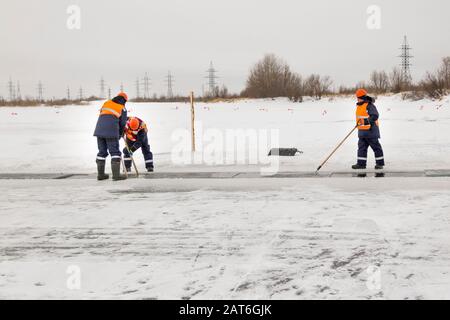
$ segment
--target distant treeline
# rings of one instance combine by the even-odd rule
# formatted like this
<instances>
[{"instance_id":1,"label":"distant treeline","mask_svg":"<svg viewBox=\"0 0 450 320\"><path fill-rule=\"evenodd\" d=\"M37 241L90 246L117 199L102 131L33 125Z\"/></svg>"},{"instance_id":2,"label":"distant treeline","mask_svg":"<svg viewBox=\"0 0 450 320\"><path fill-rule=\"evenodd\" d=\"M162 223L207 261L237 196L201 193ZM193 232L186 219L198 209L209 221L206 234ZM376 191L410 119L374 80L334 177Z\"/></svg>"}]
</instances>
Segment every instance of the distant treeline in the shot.
<instances>
[{"instance_id":1,"label":"distant treeline","mask_svg":"<svg viewBox=\"0 0 450 320\"><path fill-rule=\"evenodd\" d=\"M337 93L353 93L356 88L366 88L370 91L376 94L381 94L392 93L396 94L401 93L404 99L418 100L427 97L433 99L440 99L450 93L450 57L443 58L440 66L433 72L428 71L424 77L424 78L417 82L413 82L410 78L405 80L400 69L398 68L393 68L389 74L385 71L373 71L370 76L367 82L362 81L352 88L340 87Z\"/></svg>"},{"instance_id":2,"label":"distant treeline","mask_svg":"<svg viewBox=\"0 0 450 320\"><path fill-rule=\"evenodd\" d=\"M320 100L323 96L331 95L352 94L359 88L365 88L373 95L392 93L396 94L402 93L403 98L417 100L427 97L433 99L439 99L448 94L450 90L450 57L443 58L440 66L435 71L427 72L424 78L416 83L410 79L406 79L399 68L393 68L391 72L381 71L373 71L367 81L362 81L351 87L341 86L336 90L332 88L333 82L329 76L323 76L315 74L305 77L291 70L290 66L280 58L272 54L267 54L252 67L248 76L245 89L239 94L231 94L225 86L217 87L211 92L204 96L195 97L195 101L212 102L220 100L243 98L267 98L286 97L295 102L302 102L305 95ZM104 100L99 97L93 96L85 99L61 99L39 100L30 98L10 100L5 100L0 97L0 106L44 106L83 105L90 101ZM177 96L169 97L155 95L151 98L138 98L130 99L131 102L179 102L188 103L190 100L188 96Z\"/></svg>"},{"instance_id":3,"label":"distant treeline","mask_svg":"<svg viewBox=\"0 0 450 320\"><path fill-rule=\"evenodd\" d=\"M56 99L42 100L30 98L26 98L22 99L21 98L12 100L5 100L0 97L0 107L4 106L25 107L50 106L78 105L82 105L86 104L90 101L100 100L96 97L92 97L85 99L81 100L77 99L73 100L65 99Z\"/></svg>"},{"instance_id":4,"label":"distant treeline","mask_svg":"<svg viewBox=\"0 0 450 320\"><path fill-rule=\"evenodd\" d=\"M427 97L434 99L439 99L448 94L450 89L450 57L443 58L441 66L435 72L428 72L422 80L415 84L411 79L406 79L399 68L393 68L391 72L381 71L373 71L369 77L369 81L362 81L351 87L340 86L338 90L333 90L332 87L333 82L329 76L323 76L315 74L303 78L300 74L291 71L289 65L281 59L272 54L268 54L260 61L253 66L248 77L246 87L241 94L242 97L254 98L283 97L287 97L292 100L301 102L304 96L307 96L319 99L327 95L346 94L353 94L359 88L365 88L373 95L391 93L403 93L404 99L420 99Z\"/></svg>"},{"instance_id":5,"label":"distant treeline","mask_svg":"<svg viewBox=\"0 0 450 320\"><path fill-rule=\"evenodd\" d=\"M92 101L98 101L107 100L102 98L94 96L88 97L90 98L79 100L81 99L68 100L70 99L55 99L43 100L28 98L21 99L7 100L0 98L0 107L12 106L15 107L26 107L49 106L81 105L85 105ZM190 103L190 96L181 96L177 95L169 98L165 96L146 98L137 98L131 99L128 101L139 103L143 102L154 103L164 103L169 102ZM202 102L210 102L231 99L239 98L239 95L228 94L223 96L222 95L214 96L205 96L195 97L195 101Z\"/></svg>"}]
</instances>

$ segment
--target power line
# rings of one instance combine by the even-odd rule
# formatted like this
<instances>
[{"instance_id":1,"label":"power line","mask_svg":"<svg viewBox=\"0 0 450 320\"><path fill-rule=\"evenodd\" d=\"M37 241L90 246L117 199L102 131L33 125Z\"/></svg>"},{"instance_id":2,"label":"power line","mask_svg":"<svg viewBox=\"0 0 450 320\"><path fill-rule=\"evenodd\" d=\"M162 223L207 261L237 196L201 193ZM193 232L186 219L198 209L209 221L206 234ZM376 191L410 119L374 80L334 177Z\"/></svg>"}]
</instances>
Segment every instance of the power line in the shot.
<instances>
[{"instance_id":1,"label":"power line","mask_svg":"<svg viewBox=\"0 0 450 320\"><path fill-rule=\"evenodd\" d=\"M210 95L214 95L215 92L217 87L216 79L220 78L216 75L217 71L214 67L213 64L212 60L210 63L209 69L206 71L208 75L204 78L207 78L208 80L209 92Z\"/></svg>"},{"instance_id":2,"label":"power line","mask_svg":"<svg viewBox=\"0 0 450 320\"><path fill-rule=\"evenodd\" d=\"M21 90L20 83L21 82L17 81L17 89L15 95L17 100L21 100Z\"/></svg>"},{"instance_id":3,"label":"power line","mask_svg":"<svg viewBox=\"0 0 450 320\"><path fill-rule=\"evenodd\" d=\"M402 74L402 79L405 84L411 83L412 79L410 68L412 64L410 63L410 59L414 57L409 53L412 49L409 44L408 41L407 36L404 36L404 41L401 47L400 46L401 54L399 57L401 58L401 63L400 63Z\"/></svg>"},{"instance_id":4,"label":"power line","mask_svg":"<svg viewBox=\"0 0 450 320\"><path fill-rule=\"evenodd\" d=\"M9 99L11 101L15 100L15 95L13 82L11 77L10 76L8 83Z\"/></svg>"},{"instance_id":5,"label":"power line","mask_svg":"<svg viewBox=\"0 0 450 320\"><path fill-rule=\"evenodd\" d=\"M140 83L139 78L137 78L135 83L136 89L136 98L139 99L140 97Z\"/></svg>"},{"instance_id":6,"label":"power line","mask_svg":"<svg viewBox=\"0 0 450 320\"><path fill-rule=\"evenodd\" d=\"M148 73L146 72L144 77L143 80L143 84L144 98L147 99L150 97L150 78L148 77Z\"/></svg>"},{"instance_id":7,"label":"power line","mask_svg":"<svg viewBox=\"0 0 450 320\"><path fill-rule=\"evenodd\" d=\"M37 89L38 91L38 101L43 101L43 85L41 81L40 82L39 80Z\"/></svg>"},{"instance_id":8,"label":"power line","mask_svg":"<svg viewBox=\"0 0 450 320\"><path fill-rule=\"evenodd\" d=\"M105 95L105 81L102 76L100 80L100 98L103 99L104 99Z\"/></svg>"},{"instance_id":9,"label":"power line","mask_svg":"<svg viewBox=\"0 0 450 320\"><path fill-rule=\"evenodd\" d=\"M172 98L173 96L173 86L174 78L170 71L168 71L168 74L166 78L167 88L167 98Z\"/></svg>"}]
</instances>

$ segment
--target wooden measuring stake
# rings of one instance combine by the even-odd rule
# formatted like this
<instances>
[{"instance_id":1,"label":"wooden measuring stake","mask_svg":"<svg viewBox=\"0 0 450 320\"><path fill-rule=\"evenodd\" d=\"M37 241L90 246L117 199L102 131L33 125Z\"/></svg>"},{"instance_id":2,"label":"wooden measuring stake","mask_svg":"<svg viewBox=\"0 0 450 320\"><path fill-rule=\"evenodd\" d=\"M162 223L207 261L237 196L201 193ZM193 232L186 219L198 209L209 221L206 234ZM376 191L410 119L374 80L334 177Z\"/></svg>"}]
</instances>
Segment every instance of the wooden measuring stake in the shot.
<instances>
[{"instance_id":1,"label":"wooden measuring stake","mask_svg":"<svg viewBox=\"0 0 450 320\"><path fill-rule=\"evenodd\" d=\"M191 91L190 94L191 112L191 140L192 152L194 152L196 151L195 140L195 117L194 98L194 92Z\"/></svg>"}]
</instances>

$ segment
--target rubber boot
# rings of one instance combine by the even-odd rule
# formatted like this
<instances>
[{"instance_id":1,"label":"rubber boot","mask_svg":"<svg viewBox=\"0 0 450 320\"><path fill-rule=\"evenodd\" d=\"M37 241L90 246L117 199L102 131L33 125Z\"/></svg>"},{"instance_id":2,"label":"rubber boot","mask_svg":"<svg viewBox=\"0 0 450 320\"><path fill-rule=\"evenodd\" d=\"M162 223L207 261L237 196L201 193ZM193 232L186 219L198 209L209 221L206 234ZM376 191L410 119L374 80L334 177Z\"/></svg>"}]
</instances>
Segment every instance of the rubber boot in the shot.
<instances>
[{"instance_id":1,"label":"rubber boot","mask_svg":"<svg viewBox=\"0 0 450 320\"><path fill-rule=\"evenodd\" d=\"M97 169L98 173L97 180L100 180L98 181L109 179L109 175L107 174L105 174L105 163L107 162L100 160L96 160L97 165Z\"/></svg>"},{"instance_id":2,"label":"rubber boot","mask_svg":"<svg viewBox=\"0 0 450 320\"><path fill-rule=\"evenodd\" d=\"M385 174L382 172L378 173L375 173L375 177L385 177ZM383 170L384 166L380 165L376 165L375 168L375 170Z\"/></svg>"},{"instance_id":3,"label":"rubber boot","mask_svg":"<svg viewBox=\"0 0 450 320\"><path fill-rule=\"evenodd\" d=\"M366 166L364 165L356 164L352 166L352 169L357 170L362 170L366 169ZM361 173L356 176L362 178L363 178L367 176L366 173Z\"/></svg>"},{"instance_id":4,"label":"rubber boot","mask_svg":"<svg viewBox=\"0 0 450 320\"><path fill-rule=\"evenodd\" d=\"M120 159L113 159L111 162L111 167L114 181L123 180L127 179L128 178L124 175L120 174Z\"/></svg>"},{"instance_id":5,"label":"rubber boot","mask_svg":"<svg viewBox=\"0 0 450 320\"><path fill-rule=\"evenodd\" d=\"M147 167L146 170L147 168L147 172L154 172L154 167Z\"/></svg>"}]
</instances>

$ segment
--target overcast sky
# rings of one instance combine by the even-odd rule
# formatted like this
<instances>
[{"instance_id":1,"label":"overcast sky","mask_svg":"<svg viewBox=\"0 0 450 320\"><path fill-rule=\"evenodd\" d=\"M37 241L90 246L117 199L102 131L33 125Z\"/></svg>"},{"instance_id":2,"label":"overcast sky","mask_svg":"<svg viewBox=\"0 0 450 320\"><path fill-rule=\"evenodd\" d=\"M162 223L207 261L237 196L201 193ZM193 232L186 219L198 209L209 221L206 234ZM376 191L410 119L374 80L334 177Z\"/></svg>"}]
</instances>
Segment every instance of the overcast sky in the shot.
<instances>
[{"instance_id":1,"label":"overcast sky","mask_svg":"<svg viewBox=\"0 0 450 320\"><path fill-rule=\"evenodd\" d=\"M390 69L399 63L399 50L404 34L408 36L414 54L412 74L416 81L425 71L436 69L442 57L450 55L450 0L419 1L415 0L319 0L309 1L287 0L120 0L43 0L35 1L16 0L2 2L0 13L0 96L8 97L7 83L10 75L14 81L20 80L23 94L36 95L37 81L42 80L45 88L44 95L62 97L69 85L74 96L80 86L89 94L99 94L99 80L102 75L115 94L122 81L128 93L135 95L134 81L148 71L152 84L151 92L166 93L164 79L169 69L175 76L174 93L186 94L190 89L201 93L210 60L218 70L219 82L235 93L243 89L250 66L267 53L274 53L285 59L295 71L303 75L314 73L330 75L336 84L352 85L368 77L372 69ZM78 5L81 10L81 30L69 30L66 23L70 15L66 12L69 5ZM381 9L381 30L372 30L367 27L369 5L378 5Z\"/></svg>"}]
</instances>

